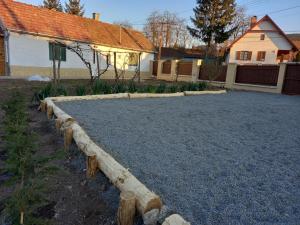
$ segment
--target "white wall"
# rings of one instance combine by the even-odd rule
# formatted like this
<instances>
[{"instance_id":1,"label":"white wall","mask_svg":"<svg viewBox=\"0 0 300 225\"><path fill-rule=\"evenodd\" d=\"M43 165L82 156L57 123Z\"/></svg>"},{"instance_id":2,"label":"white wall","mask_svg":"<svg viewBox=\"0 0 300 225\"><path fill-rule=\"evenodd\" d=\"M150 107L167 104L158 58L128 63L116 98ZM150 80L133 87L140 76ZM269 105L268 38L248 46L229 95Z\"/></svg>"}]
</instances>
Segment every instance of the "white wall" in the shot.
<instances>
[{"instance_id":1,"label":"white wall","mask_svg":"<svg viewBox=\"0 0 300 225\"><path fill-rule=\"evenodd\" d=\"M52 67L52 62L49 58L49 42L51 39L47 38L21 34L14 33L10 33L9 47L10 51L10 65L13 66L41 67ZM86 67L77 55L69 50L67 49L66 62L61 62L61 68L81 68L85 69ZM102 54L108 54L108 52L111 52L112 58L113 63L113 52L123 52L121 53L117 53L117 66L120 67L124 62L124 58L128 56L128 52L135 52L129 50L112 48L108 47L101 46L97 46L97 50L106 51ZM148 72L150 67L150 60L154 60L154 53L149 53L143 52L141 56L141 72ZM93 56L92 51L85 51L85 57L89 58L92 63ZM104 57L101 61L101 68L104 69L106 64ZM89 46L85 44L81 44L84 49L89 49ZM129 70L135 70L135 67L125 67ZM111 65L110 70L114 69Z\"/></svg>"},{"instance_id":2,"label":"white wall","mask_svg":"<svg viewBox=\"0 0 300 225\"><path fill-rule=\"evenodd\" d=\"M229 63L247 64L251 63L260 64L277 64L277 56L278 50L290 50L293 48L290 44L282 35L278 33L276 29L272 24L267 21L263 21L259 26L256 26L252 29L257 31L262 30L268 30L264 32L258 32L254 33L252 32L248 33L243 37L235 43L233 45L230 50L229 59L228 57ZM251 61L236 60L236 51L252 51L252 56ZM257 55L258 51L266 51L266 56L265 61L257 61ZM261 34L265 34L265 40L260 40Z\"/></svg>"}]
</instances>

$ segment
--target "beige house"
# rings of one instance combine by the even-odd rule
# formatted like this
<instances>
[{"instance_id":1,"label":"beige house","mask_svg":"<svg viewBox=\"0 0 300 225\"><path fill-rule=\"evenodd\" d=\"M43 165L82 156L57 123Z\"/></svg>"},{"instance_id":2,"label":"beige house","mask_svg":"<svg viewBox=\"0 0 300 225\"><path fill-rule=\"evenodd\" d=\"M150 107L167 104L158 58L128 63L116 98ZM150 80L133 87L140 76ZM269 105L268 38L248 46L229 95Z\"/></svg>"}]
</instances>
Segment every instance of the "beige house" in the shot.
<instances>
[{"instance_id":1,"label":"beige house","mask_svg":"<svg viewBox=\"0 0 300 225\"><path fill-rule=\"evenodd\" d=\"M276 64L280 62L288 62L293 60L298 50L297 46L293 43L268 15L267 15L258 21L256 17L251 17L251 24L250 29L241 36L231 43L229 47L230 51L227 57L227 63L250 64Z\"/></svg>"},{"instance_id":2,"label":"beige house","mask_svg":"<svg viewBox=\"0 0 300 225\"><path fill-rule=\"evenodd\" d=\"M86 18L64 13L10 0L0 0L0 75L4 76L19 77L27 77L33 75L52 76L52 61L53 57L52 53L53 45L58 42L66 44L70 46L75 44L81 47L83 57L91 63L92 72L96 74L95 70L106 71L102 78L114 78L114 69L115 63L119 70L125 71L124 78L130 78L135 75L138 67L142 78L150 77L150 61L154 59L154 46L141 32L100 21L99 14L94 13L92 18ZM62 78L89 78L89 71L86 65L77 54L71 51L67 48L61 48L61 74ZM107 62L109 62L109 66L107 69Z\"/></svg>"}]
</instances>

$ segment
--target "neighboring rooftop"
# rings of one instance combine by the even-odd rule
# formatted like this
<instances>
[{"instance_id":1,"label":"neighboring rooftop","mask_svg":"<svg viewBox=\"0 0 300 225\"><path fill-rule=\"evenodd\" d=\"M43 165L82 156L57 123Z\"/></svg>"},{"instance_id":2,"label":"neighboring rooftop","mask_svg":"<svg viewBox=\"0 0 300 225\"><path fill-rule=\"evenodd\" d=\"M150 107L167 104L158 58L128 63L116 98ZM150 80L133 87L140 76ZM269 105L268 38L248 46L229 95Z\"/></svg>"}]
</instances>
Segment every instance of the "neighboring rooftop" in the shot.
<instances>
[{"instance_id":1,"label":"neighboring rooftop","mask_svg":"<svg viewBox=\"0 0 300 225\"><path fill-rule=\"evenodd\" d=\"M16 32L56 38L81 42L90 43L119 48L132 49L132 50L153 52L154 48L152 44L141 32L126 28L122 28L121 44L119 39L120 31L120 26L102 22L96 20L73 15L31 5L10 0L0 0L0 26L2 25L5 29Z\"/></svg>"},{"instance_id":2,"label":"neighboring rooftop","mask_svg":"<svg viewBox=\"0 0 300 225\"><path fill-rule=\"evenodd\" d=\"M274 21L267 15L266 15L263 17L258 21L256 20L257 18L256 16L252 17L251 20L251 24L249 29L242 35L233 41L228 48L230 48L237 42L247 34L251 32L256 32L259 30L255 29L259 24L260 24L265 21L267 21L273 25L279 34L283 36L290 44L291 45L293 50L297 51L299 50L298 46L296 46L294 42L291 41L288 37ZM258 31L264 32L268 32L268 30L260 30Z\"/></svg>"},{"instance_id":3,"label":"neighboring rooftop","mask_svg":"<svg viewBox=\"0 0 300 225\"><path fill-rule=\"evenodd\" d=\"M299 50L300 48L300 33L296 33L294 34L287 34L287 36L298 48Z\"/></svg>"},{"instance_id":4,"label":"neighboring rooftop","mask_svg":"<svg viewBox=\"0 0 300 225\"><path fill-rule=\"evenodd\" d=\"M194 58L199 59L204 58L205 54L205 53L203 50L199 49L194 49L176 48L171 48L163 47L161 50L161 58L164 59L178 59L189 58L193 59Z\"/></svg>"}]
</instances>

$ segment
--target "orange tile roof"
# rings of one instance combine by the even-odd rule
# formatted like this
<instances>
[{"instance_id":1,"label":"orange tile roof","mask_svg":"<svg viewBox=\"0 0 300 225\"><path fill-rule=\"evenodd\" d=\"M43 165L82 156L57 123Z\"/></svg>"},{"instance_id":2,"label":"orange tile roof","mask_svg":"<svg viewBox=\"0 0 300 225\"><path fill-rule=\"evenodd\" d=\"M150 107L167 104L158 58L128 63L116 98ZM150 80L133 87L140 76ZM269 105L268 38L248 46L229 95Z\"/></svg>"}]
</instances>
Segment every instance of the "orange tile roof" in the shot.
<instances>
[{"instance_id":1,"label":"orange tile roof","mask_svg":"<svg viewBox=\"0 0 300 225\"><path fill-rule=\"evenodd\" d=\"M87 18L72 15L31 5L10 0L0 0L0 21L6 30L37 35L46 36L63 39L95 44L106 46L142 51L153 52L155 47L152 44L141 32L126 28L122 28L121 37L121 44L119 39L120 31L120 26L102 22Z\"/></svg>"}]
</instances>

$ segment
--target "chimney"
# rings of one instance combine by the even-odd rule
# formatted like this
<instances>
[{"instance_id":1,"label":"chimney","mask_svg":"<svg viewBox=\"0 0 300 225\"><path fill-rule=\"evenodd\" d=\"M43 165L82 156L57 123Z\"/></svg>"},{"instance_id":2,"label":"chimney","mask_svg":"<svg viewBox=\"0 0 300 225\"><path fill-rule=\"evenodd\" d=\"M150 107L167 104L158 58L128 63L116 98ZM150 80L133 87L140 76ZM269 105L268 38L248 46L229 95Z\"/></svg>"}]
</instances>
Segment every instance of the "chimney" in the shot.
<instances>
[{"instance_id":1,"label":"chimney","mask_svg":"<svg viewBox=\"0 0 300 225\"><path fill-rule=\"evenodd\" d=\"M100 14L98 13L93 13L92 16L93 14L93 19L99 21L100 19Z\"/></svg>"},{"instance_id":2,"label":"chimney","mask_svg":"<svg viewBox=\"0 0 300 225\"><path fill-rule=\"evenodd\" d=\"M252 18L251 16L250 27L253 28L257 22L257 16L253 16Z\"/></svg>"}]
</instances>

